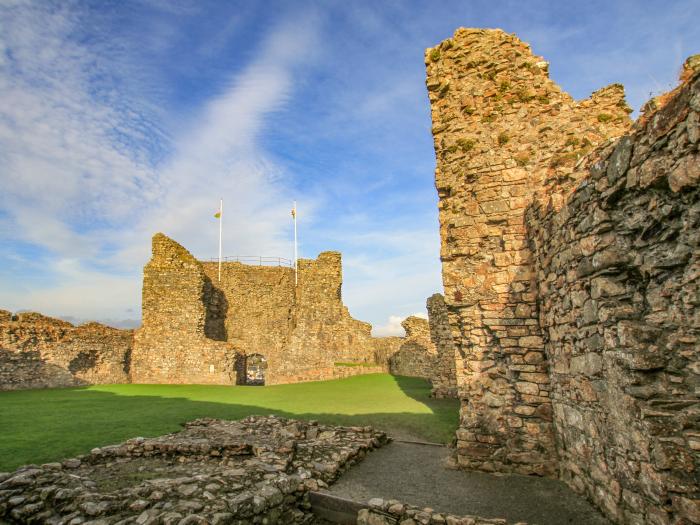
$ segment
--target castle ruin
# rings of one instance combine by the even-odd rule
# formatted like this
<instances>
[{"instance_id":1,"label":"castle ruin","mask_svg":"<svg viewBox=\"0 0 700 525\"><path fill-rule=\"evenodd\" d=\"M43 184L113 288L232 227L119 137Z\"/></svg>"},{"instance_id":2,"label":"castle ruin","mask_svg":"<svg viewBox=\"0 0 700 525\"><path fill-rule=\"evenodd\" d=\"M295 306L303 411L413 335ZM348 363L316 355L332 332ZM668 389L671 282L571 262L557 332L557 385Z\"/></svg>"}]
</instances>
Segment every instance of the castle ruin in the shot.
<instances>
[{"instance_id":1,"label":"castle ruin","mask_svg":"<svg viewBox=\"0 0 700 525\"><path fill-rule=\"evenodd\" d=\"M435 397L456 397L454 360L444 304L439 302L439 293L429 299L428 306L434 321L413 317L406 321L406 337L371 337L371 324L353 319L341 298L342 273L340 252L323 252L314 260L298 260L298 284L292 267L223 262L220 282L217 263L198 261L181 245L159 232L152 239L152 256L144 269L142 296L142 326L135 330L118 330L94 323L76 327L67 322L34 313L13 314L0 310L0 390L84 385L98 383L215 384L223 385L274 384L335 379L361 374L387 372L430 379Z\"/></svg>"},{"instance_id":2,"label":"castle ruin","mask_svg":"<svg viewBox=\"0 0 700 525\"><path fill-rule=\"evenodd\" d=\"M197 261L186 249L160 233L153 238L153 257L144 270L143 326L134 333L92 325L78 327L32 314L0 313L0 388L14 388L109 382L233 384L255 380L269 384L334 378L377 370L430 378L436 397L458 395L461 400L460 426L456 433L455 465L469 470L557 477L594 503L613 523L662 525L700 523L698 360L700 352L700 58L687 61L678 88L647 103L637 123L632 123L621 85L612 85L576 102L549 78L547 63L516 37L499 30L458 29L453 37L426 51L427 87L432 110L444 293L428 299L429 321L412 316L405 320L406 337L372 338L370 325L353 319L342 302L340 253L330 252L299 262L299 285L294 284L293 269L225 263L219 283L216 264ZM389 524L404 518L409 508L389 502L360 523Z\"/></svg>"},{"instance_id":3,"label":"castle ruin","mask_svg":"<svg viewBox=\"0 0 700 525\"><path fill-rule=\"evenodd\" d=\"M218 280L218 264L198 261L180 245L161 233L153 237L153 256L144 269L142 307L144 324L136 331L132 361L132 381L138 383L166 383L243 384L247 362L253 355L266 363L264 383L271 384L330 379L351 374L384 371L381 365L374 366L376 347L370 324L353 319L341 299L342 274L340 252L322 252L316 260L302 259L298 261L298 284L295 285L294 268L282 266L256 266L233 262L222 262L221 281Z\"/></svg>"}]
</instances>

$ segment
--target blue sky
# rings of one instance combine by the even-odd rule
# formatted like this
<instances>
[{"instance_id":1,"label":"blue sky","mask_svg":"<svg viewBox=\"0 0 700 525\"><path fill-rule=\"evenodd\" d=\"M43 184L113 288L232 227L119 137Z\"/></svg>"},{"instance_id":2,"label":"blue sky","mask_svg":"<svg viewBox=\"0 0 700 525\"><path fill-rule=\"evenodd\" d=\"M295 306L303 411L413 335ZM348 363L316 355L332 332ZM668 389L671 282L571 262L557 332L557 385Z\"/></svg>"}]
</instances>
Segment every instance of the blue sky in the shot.
<instances>
[{"instance_id":1,"label":"blue sky","mask_svg":"<svg viewBox=\"0 0 700 525\"><path fill-rule=\"evenodd\" d=\"M354 317L374 323L377 334L397 333L400 318L423 311L426 297L441 289L436 193L433 184L434 161L428 101L424 85L423 51L451 35L457 27L498 27L517 34L550 62L551 77L577 99L613 82L624 83L630 104L636 109L652 94L674 87L681 62L700 48L700 3L695 0L632 2L490 2L235 1L203 2L154 1L36 2L5 0L0 6L0 308L38 310L48 314L116 322L140 317L141 270L149 255L151 234L162 230L202 259L217 255L218 224L213 217L220 195L225 199L224 253L292 257L290 203L298 200L301 256L314 257L322 250L341 250L344 258L344 299Z\"/></svg>"}]
</instances>

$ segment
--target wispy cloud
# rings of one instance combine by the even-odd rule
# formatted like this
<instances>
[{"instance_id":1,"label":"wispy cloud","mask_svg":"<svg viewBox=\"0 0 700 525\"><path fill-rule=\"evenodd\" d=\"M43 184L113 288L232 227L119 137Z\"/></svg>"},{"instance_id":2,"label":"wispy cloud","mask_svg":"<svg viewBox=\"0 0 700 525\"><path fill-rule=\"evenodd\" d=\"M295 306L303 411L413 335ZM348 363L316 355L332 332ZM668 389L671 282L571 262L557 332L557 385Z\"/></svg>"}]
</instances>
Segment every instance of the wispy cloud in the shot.
<instances>
[{"instance_id":1,"label":"wispy cloud","mask_svg":"<svg viewBox=\"0 0 700 525\"><path fill-rule=\"evenodd\" d=\"M225 212L227 249L236 253L281 253L291 198L284 170L269 159L259 144L260 134L271 113L285 106L293 92L292 72L302 59L308 60L318 25L313 15L302 16L273 28L261 43L253 60L242 70L232 73L222 89L182 128L159 133L158 112L124 95L100 92L98 54L112 52L110 48L84 46L74 37L84 12L40 4L18 3L2 7L0 94L0 157L3 191L0 195L0 228L7 243L20 241L33 246L32 255L50 265L53 282L41 288L19 289L3 282L3 303L14 309L30 307L79 317L118 316L139 301L140 268L148 256L150 235L155 231L166 231L202 257L214 253L216 229L212 214L220 196L227 196ZM166 143L172 152L167 162L150 162L148 153ZM112 77L128 72L109 70ZM105 294L111 306L105 308Z\"/></svg>"},{"instance_id":2,"label":"wispy cloud","mask_svg":"<svg viewBox=\"0 0 700 525\"><path fill-rule=\"evenodd\" d=\"M149 121L148 111L131 104L119 106L104 103L93 79L100 76L95 55L78 44L70 37L77 21L76 14L66 8L37 4L16 3L3 6L0 18L2 22L1 38L5 57L0 76L0 143L3 183L0 204L10 225L2 230L14 232L16 237L46 248L59 255L95 255L99 248L82 230L91 229L96 224L107 226L126 219L154 195L154 176L148 165L140 157L141 151L149 146L140 139L141 123ZM133 147L125 148L122 140L129 140Z\"/></svg>"}]
</instances>

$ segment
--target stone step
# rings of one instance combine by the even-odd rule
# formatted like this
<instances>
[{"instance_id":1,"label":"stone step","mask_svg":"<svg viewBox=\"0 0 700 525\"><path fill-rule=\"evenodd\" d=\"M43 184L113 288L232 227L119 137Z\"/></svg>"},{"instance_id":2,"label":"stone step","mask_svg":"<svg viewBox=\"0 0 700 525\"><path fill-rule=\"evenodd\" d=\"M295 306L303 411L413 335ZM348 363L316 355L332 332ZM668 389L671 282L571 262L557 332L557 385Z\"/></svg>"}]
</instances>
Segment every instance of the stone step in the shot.
<instances>
[{"instance_id":1,"label":"stone step","mask_svg":"<svg viewBox=\"0 0 700 525\"><path fill-rule=\"evenodd\" d=\"M328 493L311 491L309 497L312 511L315 516L328 522L343 525L356 525L358 512L362 509L368 508L368 505L351 500L339 497Z\"/></svg>"},{"instance_id":2,"label":"stone step","mask_svg":"<svg viewBox=\"0 0 700 525\"><path fill-rule=\"evenodd\" d=\"M438 447L445 448L448 446L443 443L439 443L422 441L403 439L391 438L393 442L409 444L418 445Z\"/></svg>"}]
</instances>

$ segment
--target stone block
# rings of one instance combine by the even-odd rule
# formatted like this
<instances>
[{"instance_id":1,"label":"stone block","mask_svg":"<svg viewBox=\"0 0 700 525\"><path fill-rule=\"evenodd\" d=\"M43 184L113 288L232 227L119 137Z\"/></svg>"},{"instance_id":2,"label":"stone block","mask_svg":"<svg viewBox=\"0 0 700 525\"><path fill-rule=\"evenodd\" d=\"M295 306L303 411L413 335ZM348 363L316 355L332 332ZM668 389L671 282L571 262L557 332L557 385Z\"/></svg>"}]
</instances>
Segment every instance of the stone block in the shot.
<instances>
[{"instance_id":1,"label":"stone block","mask_svg":"<svg viewBox=\"0 0 700 525\"><path fill-rule=\"evenodd\" d=\"M572 357L570 363L570 370L572 374L582 374L590 377L599 374L603 368L603 362L602 358L599 354L591 353L587 353L583 355Z\"/></svg>"},{"instance_id":2,"label":"stone block","mask_svg":"<svg viewBox=\"0 0 700 525\"><path fill-rule=\"evenodd\" d=\"M515 387L517 391L524 394L535 395L535 396L539 394L539 387L537 384L524 381L519 381L515 383Z\"/></svg>"}]
</instances>

